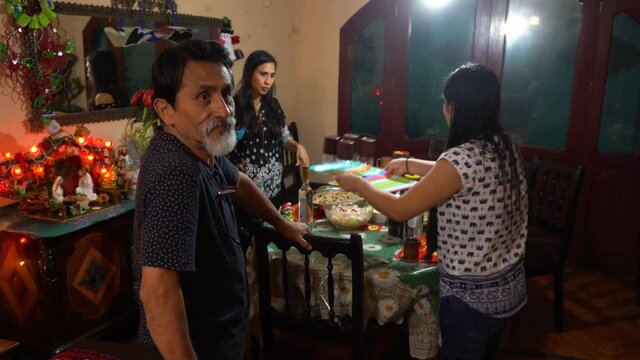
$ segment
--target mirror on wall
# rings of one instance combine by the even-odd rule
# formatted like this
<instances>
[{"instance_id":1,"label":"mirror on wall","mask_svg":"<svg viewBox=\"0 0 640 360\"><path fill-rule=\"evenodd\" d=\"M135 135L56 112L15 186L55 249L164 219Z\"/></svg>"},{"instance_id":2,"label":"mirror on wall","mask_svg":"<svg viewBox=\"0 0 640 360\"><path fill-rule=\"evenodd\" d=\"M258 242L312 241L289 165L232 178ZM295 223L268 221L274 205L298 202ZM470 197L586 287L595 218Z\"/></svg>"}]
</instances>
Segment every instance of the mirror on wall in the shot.
<instances>
[{"instance_id":1,"label":"mirror on wall","mask_svg":"<svg viewBox=\"0 0 640 360\"><path fill-rule=\"evenodd\" d=\"M155 57L167 47L175 42L190 38L206 40L218 39L219 30L223 27L223 19L188 15L171 16L154 12L130 12L119 8L59 2L55 4L59 20L59 27L66 37L73 40L76 49L75 54L70 55L69 69L61 99L53 106L54 116L61 125L67 125L114 120L134 117L137 109L130 106L129 98L138 90L151 88L151 67Z\"/></svg>"}]
</instances>

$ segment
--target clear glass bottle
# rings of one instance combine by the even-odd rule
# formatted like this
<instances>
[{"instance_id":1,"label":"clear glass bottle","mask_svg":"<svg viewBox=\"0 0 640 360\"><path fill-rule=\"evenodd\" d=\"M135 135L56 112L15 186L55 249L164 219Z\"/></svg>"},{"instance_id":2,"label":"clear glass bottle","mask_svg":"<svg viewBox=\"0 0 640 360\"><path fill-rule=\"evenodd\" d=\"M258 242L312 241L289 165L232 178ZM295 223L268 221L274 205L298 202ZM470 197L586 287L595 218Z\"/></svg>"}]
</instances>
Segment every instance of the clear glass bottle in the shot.
<instances>
[{"instance_id":1,"label":"clear glass bottle","mask_svg":"<svg viewBox=\"0 0 640 360\"><path fill-rule=\"evenodd\" d=\"M408 260L419 260L419 251L421 243L421 237L423 229L423 214L421 213L416 216L410 219L403 223L403 240L404 258Z\"/></svg>"},{"instance_id":2,"label":"clear glass bottle","mask_svg":"<svg viewBox=\"0 0 640 360\"><path fill-rule=\"evenodd\" d=\"M302 175L303 184L298 192L298 208L299 222L305 223L311 226L313 222L313 191L309 183L309 166L304 166L303 164L301 173Z\"/></svg>"}]
</instances>

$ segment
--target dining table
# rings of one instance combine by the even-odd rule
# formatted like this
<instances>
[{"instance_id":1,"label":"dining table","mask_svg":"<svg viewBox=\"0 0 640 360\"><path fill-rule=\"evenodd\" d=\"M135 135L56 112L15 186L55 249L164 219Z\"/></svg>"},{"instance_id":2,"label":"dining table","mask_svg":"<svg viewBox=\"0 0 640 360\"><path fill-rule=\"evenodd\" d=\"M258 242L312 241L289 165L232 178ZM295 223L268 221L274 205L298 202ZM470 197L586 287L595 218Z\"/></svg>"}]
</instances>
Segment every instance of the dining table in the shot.
<instances>
[{"instance_id":1,"label":"dining table","mask_svg":"<svg viewBox=\"0 0 640 360\"><path fill-rule=\"evenodd\" d=\"M377 224L366 224L354 230L340 230L325 218L315 220L310 227L314 235L338 238L349 238L354 231L362 237L364 261L364 322L374 321L380 326L406 323L408 328L410 353L412 357L419 359L431 358L437 355L439 347L439 329L438 318L439 296L439 273L437 264L423 255L417 260L404 259L401 239L389 235L388 226ZM317 252L312 252L310 256L312 312L317 316L329 318L327 282L327 260ZM337 316L349 314L351 307L351 262L344 255L338 255L333 260L333 270L335 298L334 311ZM289 273L298 274L290 277L289 284L289 291L296 292L299 299L304 299L304 255L293 248L287 252ZM284 298L282 291L281 277L275 268L282 261L273 261L282 257L282 252L270 243L269 250L272 284L272 305L278 310L284 309ZM255 279L252 267L249 267L249 279ZM423 236L421 255L425 253ZM254 290L253 294L257 294L257 285Z\"/></svg>"}]
</instances>

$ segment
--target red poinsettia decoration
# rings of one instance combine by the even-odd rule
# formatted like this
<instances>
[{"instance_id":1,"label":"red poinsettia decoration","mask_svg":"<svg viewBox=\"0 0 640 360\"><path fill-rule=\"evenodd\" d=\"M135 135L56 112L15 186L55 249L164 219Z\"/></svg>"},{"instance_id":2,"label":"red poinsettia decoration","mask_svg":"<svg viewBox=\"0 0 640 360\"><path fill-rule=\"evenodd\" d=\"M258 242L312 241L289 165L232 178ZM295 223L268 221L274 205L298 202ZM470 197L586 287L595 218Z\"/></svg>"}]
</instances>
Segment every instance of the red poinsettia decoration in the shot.
<instances>
[{"instance_id":1,"label":"red poinsettia decoration","mask_svg":"<svg viewBox=\"0 0 640 360\"><path fill-rule=\"evenodd\" d=\"M134 107L142 106L142 115L140 118L143 122L154 118L155 117L149 113L152 113L152 109L154 97L154 90L148 89L142 89L135 92L130 101L130 105Z\"/></svg>"}]
</instances>

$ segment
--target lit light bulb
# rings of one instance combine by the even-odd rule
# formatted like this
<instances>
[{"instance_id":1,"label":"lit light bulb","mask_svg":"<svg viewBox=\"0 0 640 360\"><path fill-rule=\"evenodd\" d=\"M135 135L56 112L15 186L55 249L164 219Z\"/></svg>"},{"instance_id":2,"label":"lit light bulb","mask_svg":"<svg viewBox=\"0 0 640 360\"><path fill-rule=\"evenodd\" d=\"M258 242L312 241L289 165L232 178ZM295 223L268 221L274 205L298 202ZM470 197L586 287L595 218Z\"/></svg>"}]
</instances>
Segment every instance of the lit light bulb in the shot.
<instances>
[{"instance_id":1,"label":"lit light bulb","mask_svg":"<svg viewBox=\"0 0 640 360\"><path fill-rule=\"evenodd\" d=\"M503 32L506 36L508 41L515 41L526 33L528 27L528 23L523 17L516 15L509 17L503 27Z\"/></svg>"},{"instance_id":2,"label":"lit light bulb","mask_svg":"<svg viewBox=\"0 0 640 360\"><path fill-rule=\"evenodd\" d=\"M111 148L112 146L112 142L110 140L106 140L104 144L106 148Z\"/></svg>"},{"instance_id":3,"label":"lit light bulb","mask_svg":"<svg viewBox=\"0 0 640 360\"><path fill-rule=\"evenodd\" d=\"M424 4L430 7L435 8L439 8L444 6L451 0L423 0Z\"/></svg>"},{"instance_id":4,"label":"lit light bulb","mask_svg":"<svg viewBox=\"0 0 640 360\"><path fill-rule=\"evenodd\" d=\"M20 242L21 245L26 245L28 241L26 237L22 237L19 242Z\"/></svg>"},{"instance_id":5,"label":"lit light bulb","mask_svg":"<svg viewBox=\"0 0 640 360\"><path fill-rule=\"evenodd\" d=\"M18 166L16 165L11 168L11 171L14 177L21 177L22 175L22 169Z\"/></svg>"},{"instance_id":6,"label":"lit light bulb","mask_svg":"<svg viewBox=\"0 0 640 360\"><path fill-rule=\"evenodd\" d=\"M530 16L529 23L530 25L537 26L540 24L540 18L537 16L532 16L531 18Z\"/></svg>"},{"instance_id":7,"label":"lit light bulb","mask_svg":"<svg viewBox=\"0 0 640 360\"><path fill-rule=\"evenodd\" d=\"M86 140L85 139L84 137L79 137L78 136L77 141L80 144L84 144Z\"/></svg>"},{"instance_id":8,"label":"lit light bulb","mask_svg":"<svg viewBox=\"0 0 640 360\"><path fill-rule=\"evenodd\" d=\"M10 152L6 152L4 155L4 156L6 160L10 160L12 158L12 154Z\"/></svg>"},{"instance_id":9,"label":"lit light bulb","mask_svg":"<svg viewBox=\"0 0 640 360\"><path fill-rule=\"evenodd\" d=\"M88 155L87 158L89 161L93 161L95 157L93 156L95 155Z\"/></svg>"},{"instance_id":10,"label":"lit light bulb","mask_svg":"<svg viewBox=\"0 0 640 360\"><path fill-rule=\"evenodd\" d=\"M30 152L34 154L38 152L38 147L35 145L34 145L30 148Z\"/></svg>"}]
</instances>

